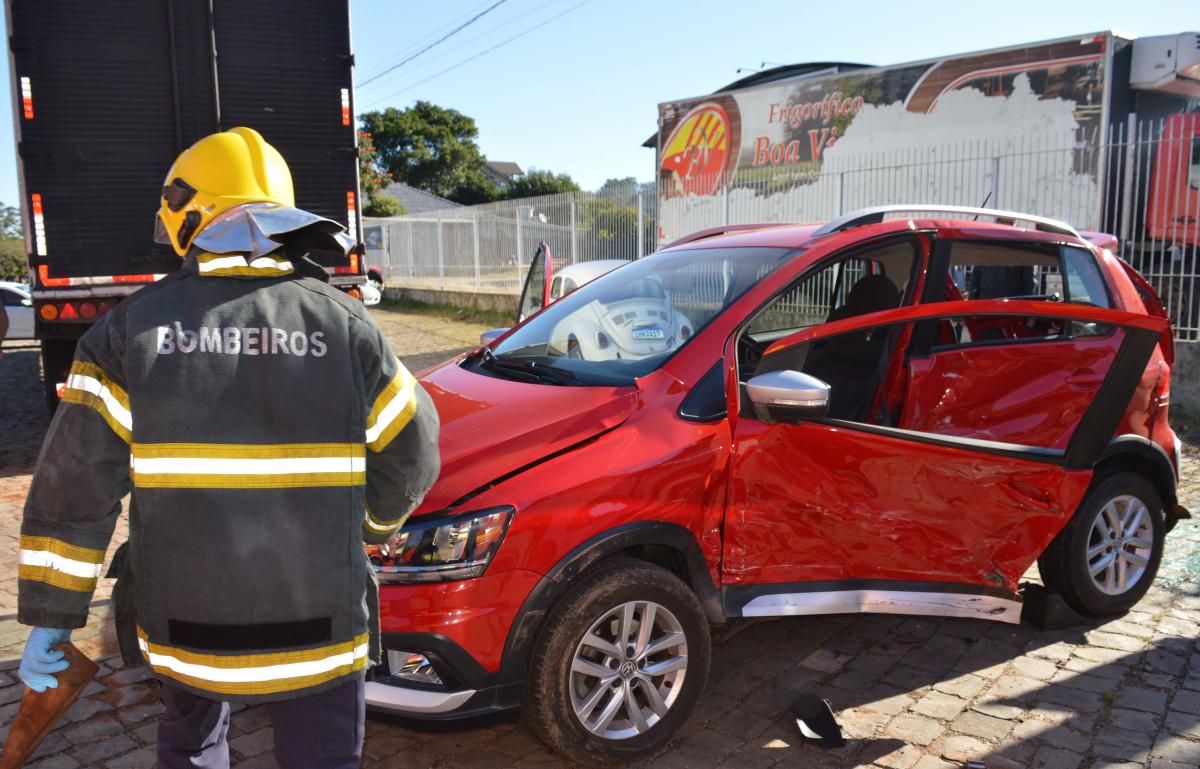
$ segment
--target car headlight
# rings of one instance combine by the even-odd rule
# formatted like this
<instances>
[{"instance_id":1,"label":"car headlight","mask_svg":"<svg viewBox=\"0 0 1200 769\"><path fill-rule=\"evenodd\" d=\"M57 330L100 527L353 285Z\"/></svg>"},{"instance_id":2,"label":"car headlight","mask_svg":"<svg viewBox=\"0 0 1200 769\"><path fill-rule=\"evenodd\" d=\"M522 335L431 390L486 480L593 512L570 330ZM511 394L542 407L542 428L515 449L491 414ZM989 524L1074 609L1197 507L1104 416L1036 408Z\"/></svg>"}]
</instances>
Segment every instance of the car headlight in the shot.
<instances>
[{"instance_id":1,"label":"car headlight","mask_svg":"<svg viewBox=\"0 0 1200 769\"><path fill-rule=\"evenodd\" d=\"M441 517L431 520L418 519L400 529L386 544L386 561L374 567L381 583L418 583L469 579L482 575L500 546L515 511L513 507L495 507L463 514L448 518Z\"/></svg>"}]
</instances>

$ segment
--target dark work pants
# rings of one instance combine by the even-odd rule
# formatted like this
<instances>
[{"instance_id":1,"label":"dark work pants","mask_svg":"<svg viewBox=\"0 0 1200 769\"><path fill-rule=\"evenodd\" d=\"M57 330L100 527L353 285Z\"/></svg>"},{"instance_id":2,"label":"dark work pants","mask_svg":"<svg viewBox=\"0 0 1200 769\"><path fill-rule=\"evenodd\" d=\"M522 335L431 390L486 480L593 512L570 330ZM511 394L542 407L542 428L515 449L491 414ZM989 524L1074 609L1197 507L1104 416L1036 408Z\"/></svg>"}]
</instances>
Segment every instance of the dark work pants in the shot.
<instances>
[{"instance_id":1,"label":"dark work pants","mask_svg":"<svg viewBox=\"0 0 1200 769\"><path fill-rule=\"evenodd\" d=\"M280 769L357 769L360 765L364 734L365 703L364 684L361 678L322 692L294 699L264 704L273 725L275 756ZM158 728L158 769L229 769L230 763L227 736L229 728L230 708L228 703L200 697L165 682L162 687L162 699L165 709Z\"/></svg>"}]
</instances>

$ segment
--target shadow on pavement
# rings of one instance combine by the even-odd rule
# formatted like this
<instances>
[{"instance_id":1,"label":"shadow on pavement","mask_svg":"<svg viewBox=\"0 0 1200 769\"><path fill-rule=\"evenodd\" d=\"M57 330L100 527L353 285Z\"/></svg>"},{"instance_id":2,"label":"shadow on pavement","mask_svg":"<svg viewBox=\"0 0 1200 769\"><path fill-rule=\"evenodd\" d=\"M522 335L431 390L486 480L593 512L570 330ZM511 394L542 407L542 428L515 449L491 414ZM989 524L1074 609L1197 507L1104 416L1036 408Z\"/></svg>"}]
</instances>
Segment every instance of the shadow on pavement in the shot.
<instances>
[{"instance_id":1,"label":"shadow on pavement","mask_svg":"<svg viewBox=\"0 0 1200 769\"><path fill-rule=\"evenodd\" d=\"M0 361L0 478L31 473L50 420L44 404L40 370L40 354L38 349L25 347L16 349L6 345Z\"/></svg>"}]
</instances>

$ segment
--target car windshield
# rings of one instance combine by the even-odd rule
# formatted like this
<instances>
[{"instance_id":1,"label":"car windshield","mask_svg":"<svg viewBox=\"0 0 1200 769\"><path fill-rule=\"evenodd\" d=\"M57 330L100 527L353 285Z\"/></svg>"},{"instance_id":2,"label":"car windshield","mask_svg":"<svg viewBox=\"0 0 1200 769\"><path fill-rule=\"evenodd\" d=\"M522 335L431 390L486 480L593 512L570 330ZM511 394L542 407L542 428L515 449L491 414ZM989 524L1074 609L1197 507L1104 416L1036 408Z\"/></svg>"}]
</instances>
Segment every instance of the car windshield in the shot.
<instances>
[{"instance_id":1,"label":"car windshield","mask_svg":"<svg viewBox=\"0 0 1200 769\"><path fill-rule=\"evenodd\" d=\"M796 252L788 248L710 248L661 252L616 269L583 286L536 315L496 346L494 356L483 354L470 362L494 375L546 383L624 386L657 369L731 303Z\"/></svg>"}]
</instances>

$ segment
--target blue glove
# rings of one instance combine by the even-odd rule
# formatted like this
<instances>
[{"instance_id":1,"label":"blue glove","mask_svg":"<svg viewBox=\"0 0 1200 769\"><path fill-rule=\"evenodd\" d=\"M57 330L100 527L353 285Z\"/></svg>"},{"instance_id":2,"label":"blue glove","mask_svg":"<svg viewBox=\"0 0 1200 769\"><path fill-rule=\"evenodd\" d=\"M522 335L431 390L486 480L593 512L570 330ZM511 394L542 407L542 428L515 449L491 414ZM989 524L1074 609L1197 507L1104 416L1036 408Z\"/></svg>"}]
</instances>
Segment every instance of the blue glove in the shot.
<instances>
[{"instance_id":1,"label":"blue glove","mask_svg":"<svg viewBox=\"0 0 1200 769\"><path fill-rule=\"evenodd\" d=\"M69 641L71 633L69 629L56 629L37 627L32 630L25 646L18 672L20 679L31 689L39 693L58 686L58 680L53 674L65 670L70 665L64 658L64 652L53 648L58 645Z\"/></svg>"}]
</instances>

